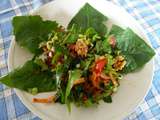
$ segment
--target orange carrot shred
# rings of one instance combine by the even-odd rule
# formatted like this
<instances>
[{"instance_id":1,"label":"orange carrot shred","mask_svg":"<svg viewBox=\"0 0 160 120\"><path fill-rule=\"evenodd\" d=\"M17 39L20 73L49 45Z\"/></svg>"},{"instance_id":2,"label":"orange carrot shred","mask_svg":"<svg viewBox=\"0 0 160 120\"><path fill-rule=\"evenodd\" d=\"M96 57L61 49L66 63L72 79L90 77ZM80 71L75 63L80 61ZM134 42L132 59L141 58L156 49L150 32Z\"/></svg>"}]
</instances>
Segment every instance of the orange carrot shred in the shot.
<instances>
[{"instance_id":1,"label":"orange carrot shred","mask_svg":"<svg viewBox=\"0 0 160 120\"><path fill-rule=\"evenodd\" d=\"M33 102L38 103L50 103L55 101L55 96L50 96L47 98L33 98Z\"/></svg>"}]
</instances>

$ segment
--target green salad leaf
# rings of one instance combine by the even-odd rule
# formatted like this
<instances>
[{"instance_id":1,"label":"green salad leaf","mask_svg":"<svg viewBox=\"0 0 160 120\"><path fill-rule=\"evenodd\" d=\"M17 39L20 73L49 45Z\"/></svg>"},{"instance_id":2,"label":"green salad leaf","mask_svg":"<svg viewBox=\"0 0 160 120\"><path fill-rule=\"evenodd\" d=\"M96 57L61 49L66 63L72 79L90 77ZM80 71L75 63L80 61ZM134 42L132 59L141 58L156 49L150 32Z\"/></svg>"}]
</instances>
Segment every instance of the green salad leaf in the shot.
<instances>
[{"instance_id":1,"label":"green salad leaf","mask_svg":"<svg viewBox=\"0 0 160 120\"><path fill-rule=\"evenodd\" d=\"M109 34L114 34L116 38L116 44L117 48L121 51L121 53L125 58L127 62L125 66L125 67L122 72L124 73L128 73L136 70L144 66L155 54L154 50L141 38L137 35L129 28L128 28L124 30L121 28L117 26L114 26L112 30L111 28L111 33Z\"/></svg>"},{"instance_id":2,"label":"green salad leaf","mask_svg":"<svg viewBox=\"0 0 160 120\"><path fill-rule=\"evenodd\" d=\"M36 54L40 52L39 45L42 41L47 41L48 39L48 34L50 33L58 27L58 24L54 21L43 21L41 17L37 15L38 16L18 16L14 17L12 22L13 26L13 30L15 37L16 42L22 47L23 47L27 49L34 54Z\"/></svg>"},{"instance_id":3,"label":"green salad leaf","mask_svg":"<svg viewBox=\"0 0 160 120\"><path fill-rule=\"evenodd\" d=\"M80 79L82 71L77 69L78 70L75 70L69 71L69 77L66 89L65 98L65 102L67 102L67 99L70 94L72 87L73 87L74 81Z\"/></svg>"},{"instance_id":4,"label":"green salad leaf","mask_svg":"<svg viewBox=\"0 0 160 120\"><path fill-rule=\"evenodd\" d=\"M81 28L81 29L84 33L86 29L90 27L94 28L100 35L104 35L107 31L107 28L104 23L105 22L107 21L107 17L105 16L90 5L87 2L73 18L70 22L68 26L68 28L71 28L73 24L75 24L78 30L79 29Z\"/></svg>"},{"instance_id":5,"label":"green salad leaf","mask_svg":"<svg viewBox=\"0 0 160 120\"><path fill-rule=\"evenodd\" d=\"M35 89L36 87L38 93L43 92L52 91L56 89L56 81L53 76L53 73L52 73L48 71L41 71L41 68L31 60L31 61L26 62L21 68L18 68L13 71L6 76L0 79L0 82L8 86L13 88L17 88L28 92L32 89Z\"/></svg>"}]
</instances>

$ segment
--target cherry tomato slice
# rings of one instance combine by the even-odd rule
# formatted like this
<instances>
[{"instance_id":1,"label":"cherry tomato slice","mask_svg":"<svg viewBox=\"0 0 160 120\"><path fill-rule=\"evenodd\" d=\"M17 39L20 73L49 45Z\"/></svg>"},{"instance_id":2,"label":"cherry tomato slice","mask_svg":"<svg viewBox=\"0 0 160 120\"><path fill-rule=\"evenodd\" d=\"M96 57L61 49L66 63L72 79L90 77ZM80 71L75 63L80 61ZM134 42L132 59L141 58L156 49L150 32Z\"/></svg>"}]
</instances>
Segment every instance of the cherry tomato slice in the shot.
<instances>
[{"instance_id":1,"label":"cherry tomato slice","mask_svg":"<svg viewBox=\"0 0 160 120\"><path fill-rule=\"evenodd\" d=\"M95 66L95 72L97 73L101 73L105 66L107 62L105 58L102 59L98 60L97 59Z\"/></svg>"}]
</instances>

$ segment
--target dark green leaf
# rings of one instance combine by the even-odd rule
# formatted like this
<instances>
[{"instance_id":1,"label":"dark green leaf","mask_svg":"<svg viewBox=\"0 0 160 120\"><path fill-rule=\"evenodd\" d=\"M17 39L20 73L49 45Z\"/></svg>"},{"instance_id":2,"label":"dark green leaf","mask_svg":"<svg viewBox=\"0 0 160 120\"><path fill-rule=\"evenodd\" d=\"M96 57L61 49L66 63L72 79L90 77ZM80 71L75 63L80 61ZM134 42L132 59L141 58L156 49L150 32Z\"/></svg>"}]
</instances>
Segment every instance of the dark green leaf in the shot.
<instances>
[{"instance_id":1,"label":"dark green leaf","mask_svg":"<svg viewBox=\"0 0 160 120\"><path fill-rule=\"evenodd\" d=\"M0 82L8 86L13 88L17 88L25 91L29 91L29 90L34 88L38 89L38 92L44 92L51 91L55 90L56 86L56 81L53 77L53 73L52 73L48 71L41 71L41 68L36 64L32 61L29 61L25 63L23 67L15 69L14 71L10 73L6 76L0 79Z\"/></svg>"},{"instance_id":2,"label":"dark green leaf","mask_svg":"<svg viewBox=\"0 0 160 120\"><path fill-rule=\"evenodd\" d=\"M125 73L131 72L137 70L139 68L140 68L146 64L155 54L154 50L141 38L132 31L132 30L128 28L120 34L117 34L116 37L116 45L119 50L121 50L122 56L123 54L125 58L127 62L124 69L123 70L124 74Z\"/></svg>"},{"instance_id":3,"label":"dark green leaf","mask_svg":"<svg viewBox=\"0 0 160 120\"><path fill-rule=\"evenodd\" d=\"M48 70L48 66L44 63L42 59L39 59L37 56L34 61L36 64L40 66L42 71L47 70Z\"/></svg>"},{"instance_id":4,"label":"dark green leaf","mask_svg":"<svg viewBox=\"0 0 160 120\"><path fill-rule=\"evenodd\" d=\"M107 96L103 98L103 101L107 103L112 103L112 97L111 96Z\"/></svg>"},{"instance_id":5,"label":"dark green leaf","mask_svg":"<svg viewBox=\"0 0 160 120\"><path fill-rule=\"evenodd\" d=\"M28 49L30 52L35 53L39 53L39 44L43 41L47 41L48 39L48 35L51 31L55 30L58 26L58 24L54 21L43 21L41 17L39 16L18 16L14 17L12 22L14 30L13 29L15 37L15 38L18 44L23 47Z\"/></svg>"},{"instance_id":6,"label":"dark green leaf","mask_svg":"<svg viewBox=\"0 0 160 120\"><path fill-rule=\"evenodd\" d=\"M105 22L107 21L107 17L105 16L94 8L87 3L86 3L75 16L71 21L68 26L68 28L71 28L73 24L75 24L78 30L79 29L81 28L84 33L88 27L89 28L91 27L95 29L100 35L104 35L107 31L107 27L104 25L104 21Z\"/></svg>"},{"instance_id":7,"label":"dark green leaf","mask_svg":"<svg viewBox=\"0 0 160 120\"><path fill-rule=\"evenodd\" d=\"M65 101L66 103L68 99L67 99L70 94L71 90L73 86L74 81L79 79L81 76L82 71L77 69L78 70L69 71L69 77L66 90L65 97Z\"/></svg>"}]
</instances>

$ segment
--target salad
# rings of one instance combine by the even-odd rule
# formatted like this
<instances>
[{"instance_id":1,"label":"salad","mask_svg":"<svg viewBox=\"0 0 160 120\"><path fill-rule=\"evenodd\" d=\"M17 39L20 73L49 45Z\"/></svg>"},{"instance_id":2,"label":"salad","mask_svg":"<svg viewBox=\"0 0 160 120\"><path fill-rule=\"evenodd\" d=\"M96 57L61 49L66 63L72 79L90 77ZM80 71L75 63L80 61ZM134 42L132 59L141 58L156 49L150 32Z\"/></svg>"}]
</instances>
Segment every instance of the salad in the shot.
<instances>
[{"instance_id":1,"label":"salad","mask_svg":"<svg viewBox=\"0 0 160 120\"><path fill-rule=\"evenodd\" d=\"M42 92L55 91L54 95L47 98L34 98L32 102L45 103L55 102L56 103L67 104L69 111L71 111L71 102L78 106L88 107L98 105L101 100L108 103L112 103L112 95L119 90L118 89L121 80L125 74L138 70L144 66L155 54L152 48L140 37L129 28L124 29L119 26L113 24L111 29L107 28L105 24L107 22L108 18L95 9L87 3L86 3L72 19L66 29L55 21L43 20L39 15L19 16L14 17L12 22L13 26L13 31L17 44L23 48L26 49L33 54L33 58L25 63L24 65L17 68L4 77L0 78L0 82L10 87L19 89L30 93L34 95Z\"/></svg>"}]
</instances>

